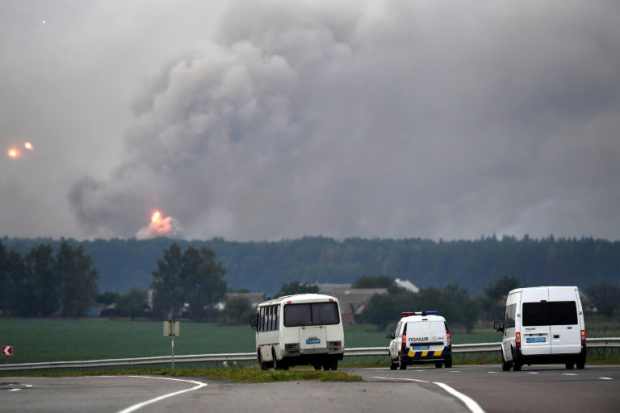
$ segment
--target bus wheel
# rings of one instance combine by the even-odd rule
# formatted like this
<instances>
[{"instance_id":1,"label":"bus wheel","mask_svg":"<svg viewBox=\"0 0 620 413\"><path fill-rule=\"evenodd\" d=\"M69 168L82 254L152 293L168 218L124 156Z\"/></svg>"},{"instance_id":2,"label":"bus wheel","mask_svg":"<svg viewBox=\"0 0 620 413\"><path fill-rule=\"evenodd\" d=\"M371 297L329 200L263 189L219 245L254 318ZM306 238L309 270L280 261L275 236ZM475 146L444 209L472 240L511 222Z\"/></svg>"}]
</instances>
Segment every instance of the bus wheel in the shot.
<instances>
[{"instance_id":1,"label":"bus wheel","mask_svg":"<svg viewBox=\"0 0 620 413\"><path fill-rule=\"evenodd\" d=\"M274 370L289 370L289 366L287 362L283 359L281 360L277 360L277 358L275 352L273 352L273 360Z\"/></svg>"},{"instance_id":2,"label":"bus wheel","mask_svg":"<svg viewBox=\"0 0 620 413\"><path fill-rule=\"evenodd\" d=\"M317 363L313 364L314 369L317 370L321 370L321 366L322 367L320 363Z\"/></svg>"},{"instance_id":3,"label":"bus wheel","mask_svg":"<svg viewBox=\"0 0 620 413\"><path fill-rule=\"evenodd\" d=\"M331 370L336 371L338 368L338 360L334 360L331 364Z\"/></svg>"},{"instance_id":4,"label":"bus wheel","mask_svg":"<svg viewBox=\"0 0 620 413\"><path fill-rule=\"evenodd\" d=\"M265 371L268 370L268 366L267 363L263 362L259 351L258 356L258 360L261 370Z\"/></svg>"}]
</instances>

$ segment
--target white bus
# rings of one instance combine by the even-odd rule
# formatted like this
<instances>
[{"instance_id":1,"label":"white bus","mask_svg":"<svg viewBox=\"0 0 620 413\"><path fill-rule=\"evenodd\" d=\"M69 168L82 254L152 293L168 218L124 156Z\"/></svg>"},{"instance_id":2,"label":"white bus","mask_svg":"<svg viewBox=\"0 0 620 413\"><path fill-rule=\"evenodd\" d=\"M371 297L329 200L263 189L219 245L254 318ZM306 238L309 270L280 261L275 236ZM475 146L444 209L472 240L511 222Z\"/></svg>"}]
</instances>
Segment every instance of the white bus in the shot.
<instances>
[{"instance_id":1,"label":"white bus","mask_svg":"<svg viewBox=\"0 0 620 413\"><path fill-rule=\"evenodd\" d=\"M343 359L344 351L344 335L338 300L331 296L316 294L302 294L281 297L258 304L257 314L251 317L251 327L256 329L256 346L258 362L263 370L272 367L287 370L290 366L305 365L313 365L315 369L336 370L338 366L338 361Z\"/></svg>"}]
</instances>

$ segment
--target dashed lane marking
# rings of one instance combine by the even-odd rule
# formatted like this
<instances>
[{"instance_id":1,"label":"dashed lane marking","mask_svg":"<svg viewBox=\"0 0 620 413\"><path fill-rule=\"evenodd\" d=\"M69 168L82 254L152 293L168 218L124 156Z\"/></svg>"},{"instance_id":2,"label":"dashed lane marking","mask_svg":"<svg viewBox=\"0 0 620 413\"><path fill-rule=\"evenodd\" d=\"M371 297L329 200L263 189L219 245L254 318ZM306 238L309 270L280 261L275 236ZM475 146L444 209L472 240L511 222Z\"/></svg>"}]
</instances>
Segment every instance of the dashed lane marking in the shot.
<instances>
[{"instance_id":1,"label":"dashed lane marking","mask_svg":"<svg viewBox=\"0 0 620 413\"><path fill-rule=\"evenodd\" d=\"M613 378L607 377L599 377L599 379L604 380L613 380Z\"/></svg>"},{"instance_id":2,"label":"dashed lane marking","mask_svg":"<svg viewBox=\"0 0 620 413\"><path fill-rule=\"evenodd\" d=\"M573 373L563 373L563 375L570 376L576 376L579 374Z\"/></svg>"}]
</instances>

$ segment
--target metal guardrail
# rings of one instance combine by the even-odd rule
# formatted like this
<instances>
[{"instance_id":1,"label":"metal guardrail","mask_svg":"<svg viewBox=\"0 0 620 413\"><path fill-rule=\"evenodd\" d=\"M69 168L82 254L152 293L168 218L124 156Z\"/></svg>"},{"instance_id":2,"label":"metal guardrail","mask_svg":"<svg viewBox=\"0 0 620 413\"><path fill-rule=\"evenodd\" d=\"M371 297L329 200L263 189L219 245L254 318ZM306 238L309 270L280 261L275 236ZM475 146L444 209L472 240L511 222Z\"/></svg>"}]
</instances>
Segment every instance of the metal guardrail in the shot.
<instances>
[{"instance_id":1,"label":"metal guardrail","mask_svg":"<svg viewBox=\"0 0 620 413\"><path fill-rule=\"evenodd\" d=\"M68 361L37 363L25 363L0 365L0 371L34 370L47 369L74 368L97 367L167 364L171 362L171 356L159 356L157 357L149 357L125 359L92 360L84 361ZM256 353L250 353L207 354L201 355L178 355L174 357L175 363L221 362L236 361L256 361ZM452 352L464 354L469 353L479 353L500 351L500 343L480 343L476 344L452 344ZM369 348L350 348L345 350L345 357L385 356L389 354L388 347L371 347ZM620 338L586 338L588 348L603 349L620 349Z\"/></svg>"}]
</instances>

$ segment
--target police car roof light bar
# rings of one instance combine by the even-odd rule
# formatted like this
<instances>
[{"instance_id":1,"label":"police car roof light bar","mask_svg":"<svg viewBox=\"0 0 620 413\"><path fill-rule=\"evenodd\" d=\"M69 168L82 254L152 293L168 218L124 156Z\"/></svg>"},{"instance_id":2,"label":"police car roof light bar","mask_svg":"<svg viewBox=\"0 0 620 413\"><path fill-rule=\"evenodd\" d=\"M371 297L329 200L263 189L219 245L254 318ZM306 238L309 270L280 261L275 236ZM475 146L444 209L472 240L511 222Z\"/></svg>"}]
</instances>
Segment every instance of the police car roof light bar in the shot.
<instances>
[{"instance_id":1,"label":"police car roof light bar","mask_svg":"<svg viewBox=\"0 0 620 413\"><path fill-rule=\"evenodd\" d=\"M402 317L404 317L416 315L426 316L427 315L438 315L438 311L418 311L416 312L402 312Z\"/></svg>"}]
</instances>

